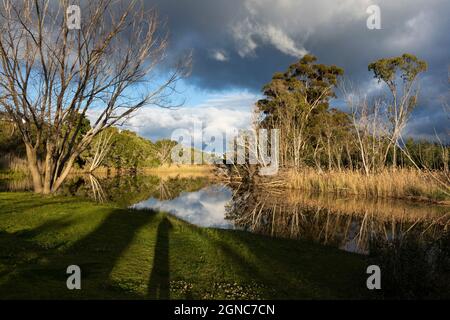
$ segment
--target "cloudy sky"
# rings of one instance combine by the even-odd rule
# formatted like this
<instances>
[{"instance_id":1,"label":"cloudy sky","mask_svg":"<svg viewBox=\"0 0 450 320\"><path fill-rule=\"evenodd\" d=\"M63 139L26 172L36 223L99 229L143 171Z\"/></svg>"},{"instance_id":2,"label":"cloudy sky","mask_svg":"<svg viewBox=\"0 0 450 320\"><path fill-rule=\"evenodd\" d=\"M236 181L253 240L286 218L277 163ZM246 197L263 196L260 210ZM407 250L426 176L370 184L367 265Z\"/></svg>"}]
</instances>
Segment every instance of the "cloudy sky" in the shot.
<instances>
[{"instance_id":1,"label":"cloudy sky","mask_svg":"<svg viewBox=\"0 0 450 320\"><path fill-rule=\"evenodd\" d=\"M173 129L190 126L195 121L202 121L206 130L248 127L250 121L252 104L260 97L261 87L269 81L273 72L285 70L287 66L308 53L316 55L321 63L335 64L344 68L346 77L366 92L380 90L366 66L375 59L399 55L406 52L414 54L428 62L429 70L421 77L421 98L405 134L421 138L432 138L436 130L444 140L448 140L449 119L443 113L441 100L449 94L449 77L450 21L450 2L446 0L381 0L377 1L361 0L277 0L158 0L145 3L150 7L156 7L162 18L166 19L170 33L170 57L180 56L187 50L193 51L193 68L191 76L181 83L181 94L185 100L184 105L176 110L146 108L130 121L129 126L144 136L153 139L170 136ZM370 14L365 11L373 3L381 8L381 30L368 30L366 21ZM339 100L333 103L339 108Z\"/></svg>"}]
</instances>

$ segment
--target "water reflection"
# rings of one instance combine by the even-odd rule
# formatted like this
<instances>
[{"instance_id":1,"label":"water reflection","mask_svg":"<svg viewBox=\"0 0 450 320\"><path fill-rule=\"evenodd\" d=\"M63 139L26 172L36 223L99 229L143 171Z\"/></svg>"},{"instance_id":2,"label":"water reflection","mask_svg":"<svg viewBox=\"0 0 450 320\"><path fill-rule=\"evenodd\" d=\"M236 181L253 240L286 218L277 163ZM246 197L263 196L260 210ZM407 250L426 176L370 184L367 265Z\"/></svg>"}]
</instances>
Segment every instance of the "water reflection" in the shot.
<instances>
[{"instance_id":1,"label":"water reflection","mask_svg":"<svg viewBox=\"0 0 450 320\"><path fill-rule=\"evenodd\" d=\"M140 202L133 206L135 208L150 208L168 212L184 220L199 226L206 227L226 228L227 229L235 227L234 223L226 219L225 215L226 205L231 199L232 194L229 188L219 185L212 185L195 192L182 192L177 198L170 200L161 200L153 198Z\"/></svg>"},{"instance_id":2,"label":"water reflection","mask_svg":"<svg viewBox=\"0 0 450 320\"><path fill-rule=\"evenodd\" d=\"M330 196L315 196L296 191L269 189L260 189L256 186L213 184L208 177L137 175L102 176L84 175L73 175L67 181L59 193L94 199L99 202L111 202L122 207L150 208L169 212L186 221L203 227L236 228L266 235L296 239L305 239L336 247L343 250L367 254L373 241L392 242L409 235L418 241L423 239L432 241L448 230L450 220L448 207L394 200L372 200L353 198L337 198ZM15 191L30 190L31 184L27 181L0 182L0 188Z\"/></svg>"},{"instance_id":3,"label":"water reflection","mask_svg":"<svg viewBox=\"0 0 450 320\"><path fill-rule=\"evenodd\" d=\"M340 199L329 196L325 197L315 196L296 191L258 190L236 186L232 199L227 207L226 217L237 226L249 231L272 236L299 239L305 239L337 247L343 250L361 253L368 253L371 244L375 241L391 242L414 234L414 238L418 240L432 240L439 237L448 230L450 219L448 207L390 200L372 200L352 198Z\"/></svg>"},{"instance_id":4,"label":"water reflection","mask_svg":"<svg viewBox=\"0 0 450 320\"><path fill-rule=\"evenodd\" d=\"M208 185L208 179L205 177L191 177L187 178L169 177L163 177L151 175L131 175L127 176L121 175L110 177L105 176L101 177L97 177L90 175L72 176L63 187L60 193L67 195L71 195L93 199L100 202L110 202L122 207L128 207L140 202L153 198L160 200L176 199L182 192L195 192Z\"/></svg>"}]
</instances>

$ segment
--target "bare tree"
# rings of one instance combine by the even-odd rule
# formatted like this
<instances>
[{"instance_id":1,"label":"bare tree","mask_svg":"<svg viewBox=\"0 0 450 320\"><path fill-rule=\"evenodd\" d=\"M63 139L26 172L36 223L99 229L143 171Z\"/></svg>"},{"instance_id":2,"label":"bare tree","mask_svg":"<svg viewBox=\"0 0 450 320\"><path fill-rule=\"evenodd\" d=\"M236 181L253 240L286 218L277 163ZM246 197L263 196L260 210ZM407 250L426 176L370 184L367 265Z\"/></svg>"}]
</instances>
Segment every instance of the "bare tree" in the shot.
<instances>
[{"instance_id":1,"label":"bare tree","mask_svg":"<svg viewBox=\"0 0 450 320\"><path fill-rule=\"evenodd\" d=\"M68 28L67 10L70 1L30 0L17 1L5 0L0 4L0 108L6 111L17 126L26 148L27 159L35 191L46 194L56 192L69 173L75 160L89 145L95 136L107 128L124 122L138 109L147 105L167 106L177 80L185 75L190 59L185 59L163 77L156 69L164 58L168 43L166 33L161 32L161 25L155 10L146 10L135 1L114 1L110 0L84 1L80 4L82 16L80 29L72 30ZM83 133L83 124L88 114L93 120L90 129Z\"/></svg>"},{"instance_id":2,"label":"bare tree","mask_svg":"<svg viewBox=\"0 0 450 320\"><path fill-rule=\"evenodd\" d=\"M157 140L152 146L153 151L155 154L161 165L171 165L171 154L173 147L175 147L177 143L168 139Z\"/></svg>"},{"instance_id":3,"label":"bare tree","mask_svg":"<svg viewBox=\"0 0 450 320\"><path fill-rule=\"evenodd\" d=\"M98 139L95 144L95 152L91 160L91 164L89 170L90 174L91 173L97 169L102 163L109 151L111 147L111 139L114 134L113 132L109 133L109 134L105 131L103 131L98 137Z\"/></svg>"},{"instance_id":4,"label":"bare tree","mask_svg":"<svg viewBox=\"0 0 450 320\"><path fill-rule=\"evenodd\" d=\"M356 138L356 147L360 156L362 167L366 175L374 172L378 169L384 168L385 162L385 153L389 150L390 145L386 143L389 139L386 110L384 102L382 98L376 98L369 100L367 96L363 94L349 82L342 82L340 87L349 110Z\"/></svg>"}]
</instances>

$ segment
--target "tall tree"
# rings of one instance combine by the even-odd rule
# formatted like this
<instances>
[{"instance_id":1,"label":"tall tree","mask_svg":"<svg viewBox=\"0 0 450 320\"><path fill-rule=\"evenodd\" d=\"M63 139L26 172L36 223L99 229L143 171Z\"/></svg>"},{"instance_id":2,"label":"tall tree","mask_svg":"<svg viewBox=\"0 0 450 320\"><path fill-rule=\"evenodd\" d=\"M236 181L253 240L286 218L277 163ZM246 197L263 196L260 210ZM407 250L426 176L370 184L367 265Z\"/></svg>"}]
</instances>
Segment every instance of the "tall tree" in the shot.
<instances>
[{"instance_id":1,"label":"tall tree","mask_svg":"<svg viewBox=\"0 0 450 320\"><path fill-rule=\"evenodd\" d=\"M419 59L415 56L411 54L406 53L401 56L380 59L369 64L368 69L374 73L374 77L380 82L384 82L387 86L391 96L391 100L388 104L388 112L391 125L390 142L385 154L385 160L391 147L393 147L393 165L395 168L397 161L397 149L402 132L406 125L410 114L417 104L418 93L417 80L419 74L427 70L427 65L425 61Z\"/></svg>"},{"instance_id":2,"label":"tall tree","mask_svg":"<svg viewBox=\"0 0 450 320\"><path fill-rule=\"evenodd\" d=\"M334 87L337 83L339 76L343 74L343 69L333 65L331 66L315 63L317 59L314 55L306 55L297 62L291 65L286 72L274 74L271 82L264 86L263 91L265 98L257 102L258 110L264 114L260 127L267 128L280 128L280 152L281 164L287 165L291 164L297 167L302 164L305 156L305 150L310 140L311 129L320 123L319 116L329 108L329 99L335 96Z\"/></svg>"},{"instance_id":3,"label":"tall tree","mask_svg":"<svg viewBox=\"0 0 450 320\"><path fill-rule=\"evenodd\" d=\"M167 37L154 10L148 11L137 5L138 1L114 1L108 0L82 1L80 29L69 29L67 10L72 1L28 0L3 0L0 5L0 108L5 110L16 125L25 145L28 163L35 191L46 194L56 192L69 173L75 160L89 145L95 136L106 128L123 122L137 110L146 105L166 105L177 80L184 75L189 59L183 61L165 77L160 74L155 77L155 69L163 60L167 46ZM95 117L89 130L82 132L83 120L88 115ZM44 149L42 156L37 153L39 149ZM154 79L165 79L159 82Z\"/></svg>"}]
</instances>

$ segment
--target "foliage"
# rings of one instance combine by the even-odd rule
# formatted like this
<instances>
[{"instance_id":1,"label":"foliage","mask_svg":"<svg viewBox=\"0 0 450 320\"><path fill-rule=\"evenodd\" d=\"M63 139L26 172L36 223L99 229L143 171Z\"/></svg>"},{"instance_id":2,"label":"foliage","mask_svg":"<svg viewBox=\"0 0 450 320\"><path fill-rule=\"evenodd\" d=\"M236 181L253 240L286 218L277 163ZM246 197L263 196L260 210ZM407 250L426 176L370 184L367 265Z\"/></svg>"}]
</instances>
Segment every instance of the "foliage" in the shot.
<instances>
[{"instance_id":1,"label":"foliage","mask_svg":"<svg viewBox=\"0 0 450 320\"><path fill-rule=\"evenodd\" d=\"M394 89L396 83L397 74L400 73L400 77L403 82L412 82L417 76L420 72L426 71L427 65L425 61L419 59L414 55L405 53L401 56L388 58L383 58L369 64L367 69L374 72L374 77L380 82L385 82L390 88Z\"/></svg>"},{"instance_id":2,"label":"foliage","mask_svg":"<svg viewBox=\"0 0 450 320\"><path fill-rule=\"evenodd\" d=\"M387 102L387 115L390 123L388 135L389 143L386 150L384 159L386 162L387 154L392 145L393 153L392 164L395 168L397 164L397 149L404 129L411 113L417 104L418 98L418 89L416 86L418 75L427 70L427 63L411 54L406 53L401 56L388 58L383 58L369 64L368 69L374 73L374 78L378 79L378 82L383 82L388 86L391 96L391 100Z\"/></svg>"},{"instance_id":3,"label":"foliage","mask_svg":"<svg viewBox=\"0 0 450 320\"><path fill-rule=\"evenodd\" d=\"M25 156L25 149L18 132L14 123L10 121L8 117L3 115L0 112L0 153L2 154L13 153L18 156Z\"/></svg>"},{"instance_id":4,"label":"foliage","mask_svg":"<svg viewBox=\"0 0 450 320\"><path fill-rule=\"evenodd\" d=\"M149 140L139 136L136 133L129 130L120 130L114 126L105 130L106 135L111 134L110 149L102 163L103 166L111 168L127 170L136 170L147 167L154 167L171 164L171 150L177 143L167 139L158 140L154 143ZM19 158L25 158L25 146L16 129L14 123L8 121L8 117L4 116L0 121L0 152L3 156L10 155ZM75 168L84 169L92 159L95 153L96 143L100 136L97 136L81 155L77 157L75 164ZM91 128L90 124L88 119L84 117L81 121L82 126L79 135L80 137ZM43 160L44 153L39 151L38 155L40 160ZM4 167L7 170L11 168Z\"/></svg>"},{"instance_id":5,"label":"foliage","mask_svg":"<svg viewBox=\"0 0 450 320\"><path fill-rule=\"evenodd\" d=\"M350 106L351 112L345 112L335 108L330 108L330 100L336 97L335 90L343 70L336 66L316 63L316 57L307 55L292 65L283 73L275 73L270 82L263 87L264 98L257 102L257 112L262 115L257 123L258 128L272 129L280 129L280 166L299 168L306 166L313 166L321 173L325 167L329 170L336 169L364 170L366 174L379 172L389 165L406 167L425 168L429 170L443 170L448 172L449 156L449 146L427 141L416 141L410 138L404 144L401 134L412 110L416 106L418 95L417 83L418 75L427 69L426 62L410 54L404 54L398 57L380 59L370 64L368 68L380 82L386 83L391 93L392 99L388 101L369 101L365 98ZM404 152L396 154L400 147ZM348 93L354 96L355 92Z\"/></svg>"},{"instance_id":6,"label":"foliage","mask_svg":"<svg viewBox=\"0 0 450 320\"><path fill-rule=\"evenodd\" d=\"M263 87L264 98L257 102L258 111L262 113L263 117L259 125L262 128L269 129L273 128L280 129L280 147L281 165L293 165L298 167L304 164L307 157L307 150L317 150L323 134L323 125L326 119L334 121L328 121L329 125L342 117L333 117L341 112L336 109L330 119L328 112L330 98L335 97L334 89L339 77L344 73L342 68L315 63L317 59L311 55L306 55L296 63L291 65L284 73L275 73L270 83ZM317 159L315 153L313 158Z\"/></svg>"},{"instance_id":7,"label":"foliage","mask_svg":"<svg viewBox=\"0 0 450 320\"><path fill-rule=\"evenodd\" d=\"M141 167L150 166L156 166L158 163L153 152L153 146L152 142L141 137L140 137L134 132L127 130L120 131L116 130L111 139L111 148L104 160L104 165L108 167L113 167L119 169L131 169L136 170Z\"/></svg>"}]
</instances>

